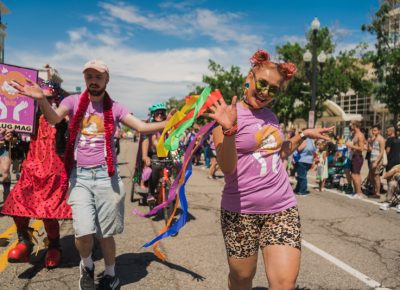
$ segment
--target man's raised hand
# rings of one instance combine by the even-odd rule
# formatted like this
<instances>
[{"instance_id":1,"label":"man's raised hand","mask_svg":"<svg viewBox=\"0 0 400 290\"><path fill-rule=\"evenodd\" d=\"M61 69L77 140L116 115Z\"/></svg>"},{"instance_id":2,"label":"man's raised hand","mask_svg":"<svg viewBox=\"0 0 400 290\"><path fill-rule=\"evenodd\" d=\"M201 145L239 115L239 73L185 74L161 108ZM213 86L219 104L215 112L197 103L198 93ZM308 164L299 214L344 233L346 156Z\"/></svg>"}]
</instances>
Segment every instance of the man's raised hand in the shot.
<instances>
[{"instance_id":1,"label":"man's raised hand","mask_svg":"<svg viewBox=\"0 0 400 290\"><path fill-rule=\"evenodd\" d=\"M16 81L12 81L11 80L10 85L17 90L19 94L30 97L31 98L39 101L45 98L43 90L42 90L38 84L34 83L27 79L26 80L26 84L22 85Z\"/></svg>"}]
</instances>

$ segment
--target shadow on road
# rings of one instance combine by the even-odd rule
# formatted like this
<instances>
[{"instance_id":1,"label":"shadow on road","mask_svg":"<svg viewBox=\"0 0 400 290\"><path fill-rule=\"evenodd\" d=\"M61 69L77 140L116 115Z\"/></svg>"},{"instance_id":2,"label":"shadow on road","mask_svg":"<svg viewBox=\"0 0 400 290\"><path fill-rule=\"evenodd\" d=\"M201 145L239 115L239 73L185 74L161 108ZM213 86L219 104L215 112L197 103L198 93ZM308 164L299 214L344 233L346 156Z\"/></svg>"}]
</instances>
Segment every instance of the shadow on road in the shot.
<instances>
[{"instance_id":1,"label":"shadow on road","mask_svg":"<svg viewBox=\"0 0 400 290\"><path fill-rule=\"evenodd\" d=\"M164 217L163 212L161 209L157 214L152 217L152 221L156 221L155 222L159 221L164 220ZM188 211L187 218L186 222L190 222L192 220L196 220L196 217L194 216L189 212ZM176 211L174 219L176 220L181 216L182 212L182 211L179 207Z\"/></svg>"},{"instance_id":2,"label":"shadow on road","mask_svg":"<svg viewBox=\"0 0 400 290\"><path fill-rule=\"evenodd\" d=\"M147 276L148 272L147 267L153 262L157 262L162 264L166 266L171 269L191 275L194 280L202 281L206 278L186 268L179 265L168 262L163 262L158 259L154 254L149 252L144 253L129 253L120 255L116 259L116 270L118 274L121 284L121 286L137 282Z\"/></svg>"},{"instance_id":3,"label":"shadow on road","mask_svg":"<svg viewBox=\"0 0 400 290\"><path fill-rule=\"evenodd\" d=\"M62 259L60 264L57 268L67 268L78 267L80 260L80 256L75 246L74 237L73 235L69 235L61 238L60 242L62 250ZM19 279L31 279L37 275L44 267L44 261L46 249L41 249L36 256L34 253L30 257L30 261L31 267L27 269L18 276ZM97 240L95 240L94 249L92 257L95 262L103 258Z\"/></svg>"},{"instance_id":4,"label":"shadow on road","mask_svg":"<svg viewBox=\"0 0 400 290\"><path fill-rule=\"evenodd\" d=\"M295 290L311 290L310 288L304 287L296 286ZM256 287L252 288L252 290L268 290L268 288L264 287Z\"/></svg>"}]
</instances>

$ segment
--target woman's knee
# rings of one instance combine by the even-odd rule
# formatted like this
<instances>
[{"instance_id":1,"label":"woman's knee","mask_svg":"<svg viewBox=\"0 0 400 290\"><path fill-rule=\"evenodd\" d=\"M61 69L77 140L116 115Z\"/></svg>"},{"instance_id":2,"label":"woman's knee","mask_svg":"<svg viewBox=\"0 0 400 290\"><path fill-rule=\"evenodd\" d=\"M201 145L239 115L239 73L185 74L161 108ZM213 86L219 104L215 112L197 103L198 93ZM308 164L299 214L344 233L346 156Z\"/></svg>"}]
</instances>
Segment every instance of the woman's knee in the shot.
<instances>
[{"instance_id":1,"label":"woman's knee","mask_svg":"<svg viewBox=\"0 0 400 290\"><path fill-rule=\"evenodd\" d=\"M281 278L273 280L274 281L269 280L269 289L272 290L291 290L295 289L296 282L297 281L286 277L281 277Z\"/></svg>"},{"instance_id":2,"label":"woman's knee","mask_svg":"<svg viewBox=\"0 0 400 290\"><path fill-rule=\"evenodd\" d=\"M237 284L250 283L253 279L255 276L256 272L255 268L254 270L242 271L236 271L231 269L229 273L229 278L231 282L237 285Z\"/></svg>"}]
</instances>

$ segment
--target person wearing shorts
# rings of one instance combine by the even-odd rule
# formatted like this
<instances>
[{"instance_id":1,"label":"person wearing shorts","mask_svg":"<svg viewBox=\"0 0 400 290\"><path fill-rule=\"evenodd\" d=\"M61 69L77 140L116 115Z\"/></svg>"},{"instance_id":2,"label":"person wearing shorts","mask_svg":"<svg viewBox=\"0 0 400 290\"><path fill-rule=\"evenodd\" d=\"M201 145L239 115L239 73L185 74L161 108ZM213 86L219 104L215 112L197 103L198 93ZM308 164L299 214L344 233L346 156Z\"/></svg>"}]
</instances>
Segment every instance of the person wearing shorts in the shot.
<instances>
[{"instance_id":1,"label":"person wearing shorts","mask_svg":"<svg viewBox=\"0 0 400 290\"><path fill-rule=\"evenodd\" d=\"M385 152L385 140L380 133L380 127L377 125L372 125L372 138L370 144L371 149L371 153L370 162L371 162L370 169L370 179L374 186L374 190L373 197L380 198L381 181L380 178L383 173L384 168L383 163L383 159Z\"/></svg>"},{"instance_id":2,"label":"person wearing shorts","mask_svg":"<svg viewBox=\"0 0 400 290\"><path fill-rule=\"evenodd\" d=\"M359 198L366 198L362 192L361 187L361 177L360 173L364 160L362 153L364 149L365 138L360 129L360 123L357 121L351 121L350 125L350 129L353 137L352 141L347 141L346 144L347 148L349 148L351 157L351 176L353 183L354 194L350 197Z\"/></svg>"},{"instance_id":3,"label":"person wearing shorts","mask_svg":"<svg viewBox=\"0 0 400 290\"><path fill-rule=\"evenodd\" d=\"M269 54L263 50L258 50L251 59L252 67L246 79L243 98L238 104L233 96L232 106L227 106L223 98L212 107L209 116L220 124L213 131L213 135L218 163L224 175L225 181L221 204L221 225L229 264L228 289L252 289L252 281L256 270L258 249L261 248L270 289L294 289L300 265L300 254L301 244L300 221L296 199L282 160L291 154L307 138L330 140L323 133L331 132L332 128L307 129L285 141L276 115L265 106L271 103L284 82L292 77L297 69L292 63L274 63L269 60Z\"/></svg>"},{"instance_id":4,"label":"person wearing shorts","mask_svg":"<svg viewBox=\"0 0 400 290\"><path fill-rule=\"evenodd\" d=\"M43 92L37 84L30 83L23 86L13 81L11 85L21 94L31 97L36 100L48 122L55 124L61 121L68 115L70 120L69 137L66 145L65 156L65 166L70 178L70 189L68 202L72 209L73 226L75 233L75 243L81 257L80 270L79 289L95 289L94 276L94 264L91 256L93 248L94 236L98 238L104 259L105 265L105 271L99 282L100 289L116 289L119 284L119 280L115 273L115 262L116 248L114 235L122 233L124 226L124 201L125 191L120 177L118 173L115 145L113 139L117 125L121 122L125 125L142 133L149 133L162 130L166 126L166 121L157 123L146 123L135 117L121 104L111 99L106 90L110 78L108 67L102 60L92 60L85 64L83 71L86 89L81 95L73 95L63 99L59 107L54 110L45 97ZM168 117L172 116L173 110ZM69 180L65 180L67 185Z\"/></svg>"},{"instance_id":5,"label":"person wearing shorts","mask_svg":"<svg viewBox=\"0 0 400 290\"><path fill-rule=\"evenodd\" d=\"M360 174L364 161L364 159L362 155L360 154L353 154L350 164L351 172L353 174Z\"/></svg>"}]
</instances>

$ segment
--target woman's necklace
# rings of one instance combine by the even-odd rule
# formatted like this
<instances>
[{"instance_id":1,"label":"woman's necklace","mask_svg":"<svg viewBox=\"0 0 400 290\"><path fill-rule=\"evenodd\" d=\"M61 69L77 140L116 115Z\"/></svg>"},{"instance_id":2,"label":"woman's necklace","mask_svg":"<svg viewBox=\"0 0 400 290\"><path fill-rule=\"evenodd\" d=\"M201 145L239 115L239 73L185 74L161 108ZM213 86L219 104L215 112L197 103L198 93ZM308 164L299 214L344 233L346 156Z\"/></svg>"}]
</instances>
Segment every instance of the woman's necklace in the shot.
<instances>
[{"instance_id":1,"label":"woman's necklace","mask_svg":"<svg viewBox=\"0 0 400 290\"><path fill-rule=\"evenodd\" d=\"M243 97L241 99L248 107L252 109L254 107L248 103L247 100L246 95L243 95Z\"/></svg>"}]
</instances>

